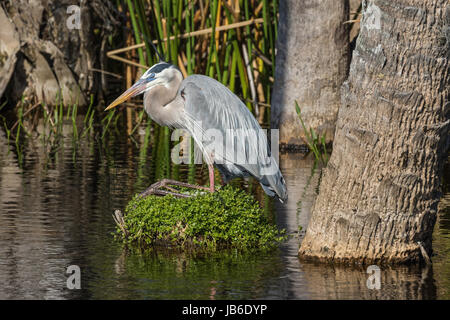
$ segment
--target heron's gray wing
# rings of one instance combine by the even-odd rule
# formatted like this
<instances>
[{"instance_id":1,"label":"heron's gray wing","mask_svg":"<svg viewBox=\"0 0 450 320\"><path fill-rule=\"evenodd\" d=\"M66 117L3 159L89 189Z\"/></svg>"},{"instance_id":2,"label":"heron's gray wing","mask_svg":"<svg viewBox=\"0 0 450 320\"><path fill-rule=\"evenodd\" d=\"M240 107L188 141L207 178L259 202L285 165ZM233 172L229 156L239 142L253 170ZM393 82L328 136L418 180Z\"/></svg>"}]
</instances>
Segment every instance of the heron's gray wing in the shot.
<instances>
[{"instance_id":1,"label":"heron's gray wing","mask_svg":"<svg viewBox=\"0 0 450 320\"><path fill-rule=\"evenodd\" d=\"M226 87L217 81L209 77L198 75L192 75L184 80L180 88L180 93L185 101L185 106L184 111L188 129L195 136L202 134L203 145L202 148L211 149L210 151L214 151L214 160L220 163L221 160L236 163L238 157L253 155L263 156L267 155L267 144L266 135L259 137L263 141L260 141L253 135L244 140L242 134L260 133L261 128L256 120L239 98ZM264 146L264 150L262 154L257 150L258 145ZM231 134L240 135L232 139ZM217 140L209 139L213 134ZM225 140L230 138L230 142ZM252 172L252 174L257 174L257 172ZM218 138L216 135L222 135Z\"/></svg>"},{"instance_id":2,"label":"heron's gray wing","mask_svg":"<svg viewBox=\"0 0 450 320\"><path fill-rule=\"evenodd\" d=\"M276 182L267 180L279 179L285 189L284 182L275 160L271 156L266 135L257 121L242 101L226 87L212 78L200 75L192 75L183 80L179 93L185 101L185 126L190 132L202 150L208 162L222 163L230 168L234 168L250 174L257 178L263 184L271 185ZM208 159L208 154L212 155L213 159ZM232 173L238 176L237 172Z\"/></svg>"}]
</instances>

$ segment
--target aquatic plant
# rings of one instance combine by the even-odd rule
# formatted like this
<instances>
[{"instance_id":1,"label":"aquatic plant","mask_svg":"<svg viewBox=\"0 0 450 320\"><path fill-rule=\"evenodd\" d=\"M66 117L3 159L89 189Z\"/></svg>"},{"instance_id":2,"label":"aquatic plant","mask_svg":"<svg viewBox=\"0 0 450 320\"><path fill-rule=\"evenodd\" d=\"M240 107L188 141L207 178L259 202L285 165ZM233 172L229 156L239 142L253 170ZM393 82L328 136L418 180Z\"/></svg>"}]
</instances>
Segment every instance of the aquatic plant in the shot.
<instances>
[{"instance_id":1,"label":"aquatic plant","mask_svg":"<svg viewBox=\"0 0 450 320\"><path fill-rule=\"evenodd\" d=\"M321 162L326 166L329 158L327 151L325 139L326 137L325 132L323 135L319 136L311 126L308 131L307 127L306 127L301 114L301 110L296 100L295 105L296 111L302 126L304 130L305 136L305 141L307 145L310 150L314 155L316 160Z\"/></svg>"},{"instance_id":2,"label":"aquatic plant","mask_svg":"<svg viewBox=\"0 0 450 320\"><path fill-rule=\"evenodd\" d=\"M126 243L134 243L144 246L156 246L211 249L224 248L234 248L245 249L254 248L265 249L272 248L285 239L284 230L280 230L268 221L257 201L250 195L240 189L230 186L225 186L214 193L204 192L188 198L176 198L170 195L161 197L153 195L146 197L135 196L126 207L125 215L114 218L118 224L116 236Z\"/></svg>"}]
</instances>

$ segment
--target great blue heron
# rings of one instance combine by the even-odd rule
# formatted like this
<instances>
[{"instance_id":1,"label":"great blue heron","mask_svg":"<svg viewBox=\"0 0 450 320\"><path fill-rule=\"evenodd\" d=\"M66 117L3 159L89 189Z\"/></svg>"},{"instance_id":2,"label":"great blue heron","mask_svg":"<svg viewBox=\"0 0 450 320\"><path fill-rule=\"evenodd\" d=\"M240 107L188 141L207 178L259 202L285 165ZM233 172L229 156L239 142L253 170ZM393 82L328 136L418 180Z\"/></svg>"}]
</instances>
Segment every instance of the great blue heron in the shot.
<instances>
[{"instance_id":1,"label":"great blue heron","mask_svg":"<svg viewBox=\"0 0 450 320\"><path fill-rule=\"evenodd\" d=\"M165 62L159 62L147 70L139 80L108 106L105 110L110 110L131 97L144 93L144 107L149 116L160 125L187 130L201 149L203 156L209 167L210 191L214 192L214 163L221 173L225 183L235 177L242 177L253 176L258 180L266 193L270 196L277 196L282 202L288 199L285 181L274 158L272 157L266 136L257 121L242 101L224 85L209 77L201 75L192 75L183 80L182 74L177 67Z\"/></svg>"}]
</instances>

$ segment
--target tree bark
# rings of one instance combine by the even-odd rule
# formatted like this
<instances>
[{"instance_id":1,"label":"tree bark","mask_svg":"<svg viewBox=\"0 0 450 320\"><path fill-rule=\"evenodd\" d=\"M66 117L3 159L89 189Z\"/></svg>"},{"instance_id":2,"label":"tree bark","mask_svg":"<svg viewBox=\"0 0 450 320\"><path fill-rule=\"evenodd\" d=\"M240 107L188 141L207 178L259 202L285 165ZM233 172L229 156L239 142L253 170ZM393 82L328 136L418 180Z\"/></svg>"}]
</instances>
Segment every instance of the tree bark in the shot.
<instances>
[{"instance_id":1,"label":"tree bark","mask_svg":"<svg viewBox=\"0 0 450 320\"><path fill-rule=\"evenodd\" d=\"M13 72L0 71L0 98L4 92L6 97L11 102L20 102L24 96L31 104L37 101L44 102L49 105L58 105L61 99L66 106L76 103L80 106L86 105L89 100L88 95L97 93L100 74L94 73L93 68L100 68L100 56L106 54L101 51L100 42L112 32L112 24L120 24L115 17L116 11L108 2L83 0L78 3L80 11L80 24L74 28L68 26L68 22L74 14L67 10L74 2L70 0L53 1L35 0L18 0L10 2L4 2L4 6L0 8L0 20L6 27L5 31L0 33L0 57L2 51L7 52L8 62L13 68ZM20 46L18 50L12 51L12 43L9 39L13 33ZM2 46L10 50L2 50Z\"/></svg>"},{"instance_id":2,"label":"tree bark","mask_svg":"<svg viewBox=\"0 0 450 320\"><path fill-rule=\"evenodd\" d=\"M14 70L17 59L16 55L20 48L20 45L14 25L9 21L5 13L0 6L0 25L2 26L0 30L0 97L2 96L5 89Z\"/></svg>"},{"instance_id":3,"label":"tree bark","mask_svg":"<svg viewBox=\"0 0 450 320\"><path fill-rule=\"evenodd\" d=\"M336 118L340 102L340 88L347 77L349 62L349 53L348 46L349 38L348 25L343 23L349 18L349 7L348 0L326 0L322 1L310 0L282 0L279 6L279 27L278 32L275 80L271 105L271 127L280 129L280 144L288 146L305 145L305 135L295 110L296 99L302 111L302 116L307 127L311 127L317 132L326 134L327 141L331 141L334 136Z\"/></svg>"},{"instance_id":4,"label":"tree bark","mask_svg":"<svg viewBox=\"0 0 450 320\"><path fill-rule=\"evenodd\" d=\"M443 164L449 147L450 113L449 94L450 6L446 0L372 0L363 2L363 14L360 33L353 56L348 81L342 86L342 104L339 113L332 155L324 174L309 226L299 251L300 257L330 261L369 263L398 263L417 262L423 259L420 248L422 244L430 257L432 250L431 242L439 198Z\"/></svg>"}]
</instances>

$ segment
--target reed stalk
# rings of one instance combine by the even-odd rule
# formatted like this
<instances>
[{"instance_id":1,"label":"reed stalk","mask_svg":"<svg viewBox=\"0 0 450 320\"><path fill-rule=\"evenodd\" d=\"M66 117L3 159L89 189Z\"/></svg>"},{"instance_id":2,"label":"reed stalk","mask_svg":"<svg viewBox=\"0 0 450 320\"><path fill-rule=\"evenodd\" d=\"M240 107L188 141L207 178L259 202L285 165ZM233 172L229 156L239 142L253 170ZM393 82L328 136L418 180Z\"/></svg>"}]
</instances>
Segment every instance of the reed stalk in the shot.
<instances>
[{"instance_id":1,"label":"reed stalk","mask_svg":"<svg viewBox=\"0 0 450 320\"><path fill-rule=\"evenodd\" d=\"M251 1L219 0L126 0L128 13L131 21L134 44L108 52L109 57L139 68L146 67L159 60L150 44L150 40L155 44L160 52L172 63L178 66L185 76L195 73L209 75L226 85L241 98L252 112L258 115L257 90L263 90L264 102L269 101L275 64L275 44L277 28L278 1L259 0ZM126 59L118 56L122 53L138 49L138 61ZM258 66L258 73L263 76L254 77L254 66ZM264 121L269 122L267 116Z\"/></svg>"}]
</instances>

